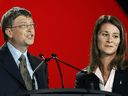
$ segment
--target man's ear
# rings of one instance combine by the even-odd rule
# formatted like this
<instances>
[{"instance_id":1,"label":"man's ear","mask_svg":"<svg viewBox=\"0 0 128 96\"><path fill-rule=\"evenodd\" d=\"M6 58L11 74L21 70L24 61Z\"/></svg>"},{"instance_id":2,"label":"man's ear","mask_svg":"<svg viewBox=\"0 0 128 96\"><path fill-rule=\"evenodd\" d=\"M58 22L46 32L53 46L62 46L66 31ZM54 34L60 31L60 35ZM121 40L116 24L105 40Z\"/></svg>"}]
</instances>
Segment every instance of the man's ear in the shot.
<instances>
[{"instance_id":1,"label":"man's ear","mask_svg":"<svg viewBox=\"0 0 128 96\"><path fill-rule=\"evenodd\" d=\"M10 28L6 28L5 30L5 34L10 38L12 38L12 30Z\"/></svg>"}]
</instances>

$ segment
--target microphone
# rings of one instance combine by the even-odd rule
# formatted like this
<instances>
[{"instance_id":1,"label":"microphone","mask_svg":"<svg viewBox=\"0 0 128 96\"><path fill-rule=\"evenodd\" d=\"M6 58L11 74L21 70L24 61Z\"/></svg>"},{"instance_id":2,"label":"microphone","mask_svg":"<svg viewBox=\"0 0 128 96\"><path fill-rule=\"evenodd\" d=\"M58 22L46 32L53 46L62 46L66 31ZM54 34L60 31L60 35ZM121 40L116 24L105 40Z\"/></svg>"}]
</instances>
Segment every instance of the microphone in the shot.
<instances>
[{"instance_id":1,"label":"microphone","mask_svg":"<svg viewBox=\"0 0 128 96\"><path fill-rule=\"evenodd\" d=\"M39 56L44 59L35 69L33 72L32 77L32 87L34 91L35 87L35 83L34 76L36 72L40 67L40 66L44 64L44 62L51 61L49 60L53 58L51 57L52 58L47 58L45 59L43 54L41 53L40 52Z\"/></svg>"},{"instance_id":2,"label":"microphone","mask_svg":"<svg viewBox=\"0 0 128 96\"><path fill-rule=\"evenodd\" d=\"M63 79L61 70L58 60L58 58L57 58L55 53L53 53L51 54L54 59L55 59L59 69L61 80L62 88L64 88Z\"/></svg>"},{"instance_id":3,"label":"microphone","mask_svg":"<svg viewBox=\"0 0 128 96\"><path fill-rule=\"evenodd\" d=\"M46 62L51 61L49 60L54 58L52 57L50 57L49 59L49 57L45 59L43 54L41 53L38 55L46 61Z\"/></svg>"},{"instance_id":4,"label":"microphone","mask_svg":"<svg viewBox=\"0 0 128 96\"><path fill-rule=\"evenodd\" d=\"M57 58L55 53L52 53L52 57L57 61L57 60L62 63L75 69L83 73L88 74L86 72L75 67L69 64L62 61ZM90 79L89 77L91 83L90 86L91 84L91 89L94 89L94 85L91 77L89 75ZM89 90L88 91L89 93Z\"/></svg>"},{"instance_id":5,"label":"microphone","mask_svg":"<svg viewBox=\"0 0 128 96\"><path fill-rule=\"evenodd\" d=\"M33 72L32 77L32 89L35 90L35 82L34 77L35 73L45 61L44 55L40 53L39 56L44 59L35 69Z\"/></svg>"},{"instance_id":6,"label":"microphone","mask_svg":"<svg viewBox=\"0 0 128 96\"><path fill-rule=\"evenodd\" d=\"M45 60L44 55L41 53L38 55Z\"/></svg>"},{"instance_id":7,"label":"microphone","mask_svg":"<svg viewBox=\"0 0 128 96\"><path fill-rule=\"evenodd\" d=\"M44 59L35 69L33 72L33 76L31 77L33 77L35 73L45 61L44 55L41 53L40 52L39 56Z\"/></svg>"},{"instance_id":8,"label":"microphone","mask_svg":"<svg viewBox=\"0 0 128 96\"><path fill-rule=\"evenodd\" d=\"M56 58L59 59L57 58L55 53L53 53L51 54L53 58Z\"/></svg>"}]
</instances>

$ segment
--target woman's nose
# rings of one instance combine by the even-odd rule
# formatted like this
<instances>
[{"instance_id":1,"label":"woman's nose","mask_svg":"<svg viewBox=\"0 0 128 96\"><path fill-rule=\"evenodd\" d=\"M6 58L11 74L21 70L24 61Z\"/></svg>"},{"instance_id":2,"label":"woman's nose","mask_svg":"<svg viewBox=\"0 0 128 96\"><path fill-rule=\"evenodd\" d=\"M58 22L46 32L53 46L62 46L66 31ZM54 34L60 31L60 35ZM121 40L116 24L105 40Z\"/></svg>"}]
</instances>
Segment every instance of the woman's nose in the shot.
<instances>
[{"instance_id":1,"label":"woman's nose","mask_svg":"<svg viewBox=\"0 0 128 96\"><path fill-rule=\"evenodd\" d=\"M108 43L112 43L113 41L113 37L109 35L107 41Z\"/></svg>"}]
</instances>

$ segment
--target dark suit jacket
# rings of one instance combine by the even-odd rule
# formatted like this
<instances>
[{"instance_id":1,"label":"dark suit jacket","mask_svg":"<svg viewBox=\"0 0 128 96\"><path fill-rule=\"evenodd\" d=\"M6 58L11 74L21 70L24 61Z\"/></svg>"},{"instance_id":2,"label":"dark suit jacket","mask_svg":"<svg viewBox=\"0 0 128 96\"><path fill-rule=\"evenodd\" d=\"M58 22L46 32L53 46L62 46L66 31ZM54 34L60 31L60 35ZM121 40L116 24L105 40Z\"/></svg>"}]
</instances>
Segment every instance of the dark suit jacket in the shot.
<instances>
[{"instance_id":1,"label":"dark suit jacket","mask_svg":"<svg viewBox=\"0 0 128 96\"><path fill-rule=\"evenodd\" d=\"M21 75L19 70L12 56L12 55L9 50L6 43L0 48L0 96L4 96L6 94L10 94L18 92L25 91L27 90L24 82ZM35 75L36 77L39 89L48 88L48 71L47 64L45 63L40 67L42 68L39 68ZM28 53L27 53L29 61L33 70L37 67L37 66L42 60Z\"/></svg>"},{"instance_id":2,"label":"dark suit jacket","mask_svg":"<svg viewBox=\"0 0 128 96\"><path fill-rule=\"evenodd\" d=\"M128 72L126 69L125 71L121 70L120 71L116 71L115 74L113 85L112 92L120 94L122 94L122 96L128 96ZM79 73L76 74L75 87L76 88L78 88L91 89L91 85L89 84L92 82L89 82L92 80L93 81L94 89L99 90L100 90L99 83L99 79L94 73L88 74L79 72ZM90 77L92 79L90 80Z\"/></svg>"}]
</instances>

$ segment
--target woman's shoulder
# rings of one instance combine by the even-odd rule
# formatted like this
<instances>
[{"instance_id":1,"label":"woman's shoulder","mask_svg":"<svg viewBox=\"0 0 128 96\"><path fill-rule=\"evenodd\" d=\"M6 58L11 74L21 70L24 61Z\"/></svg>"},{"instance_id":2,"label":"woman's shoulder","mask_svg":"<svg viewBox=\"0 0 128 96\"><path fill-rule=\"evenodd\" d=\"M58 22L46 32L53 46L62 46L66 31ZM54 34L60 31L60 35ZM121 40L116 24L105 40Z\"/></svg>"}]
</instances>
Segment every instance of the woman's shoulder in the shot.
<instances>
[{"instance_id":1,"label":"woman's shoulder","mask_svg":"<svg viewBox=\"0 0 128 96\"><path fill-rule=\"evenodd\" d=\"M124 60L126 61L119 67L120 66L117 67L116 65L116 69L118 70L115 71L123 73L121 72L128 72L128 60Z\"/></svg>"},{"instance_id":2,"label":"woman's shoulder","mask_svg":"<svg viewBox=\"0 0 128 96\"><path fill-rule=\"evenodd\" d=\"M80 78L84 77L87 73L87 71L84 71L76 73L76 77Z\"/></svg>"},{"instance_id":3,"label":"woman's shoulder","mask_svg":"<svg viewBox=\"0 0 128 96\"><path fill-rule=\"evenodd\" d=\"M125 65L126 69L125 67L125 72L128 72L128 60L126 60Z\"/></svg>"},{"instance_id":4,"label":"woman's shoulder","mask_svg":"<svg viewBox=\"0 0 128 96\"><path fill-rule=\"evenodd\" d=\"M75 74L78 75L82 76L88 73L86 72L88 71L81 71L83 72L79 72Z\"/></svg>"},{"instance_id":5,"label":"woman's shoulder","mask_svg":"<svg viewBox=\"0 0 128 96\"><path fill-rule=\"evenodd\" d=\"M76 74L76 77L84 77L88 75L89 73L89 68L87 67L85 68L81 71Z\"/></svg>"}]
</instances>

